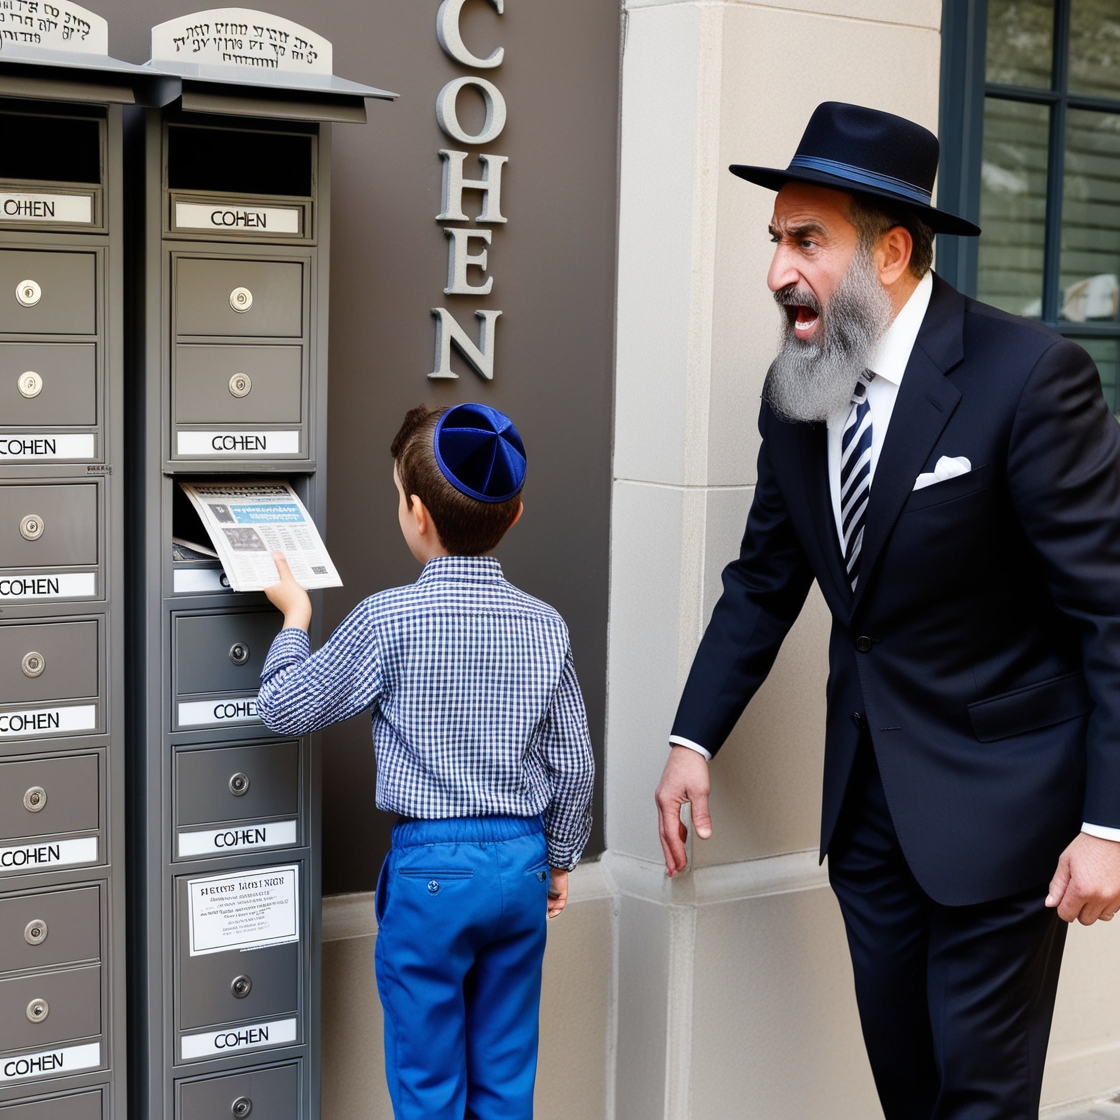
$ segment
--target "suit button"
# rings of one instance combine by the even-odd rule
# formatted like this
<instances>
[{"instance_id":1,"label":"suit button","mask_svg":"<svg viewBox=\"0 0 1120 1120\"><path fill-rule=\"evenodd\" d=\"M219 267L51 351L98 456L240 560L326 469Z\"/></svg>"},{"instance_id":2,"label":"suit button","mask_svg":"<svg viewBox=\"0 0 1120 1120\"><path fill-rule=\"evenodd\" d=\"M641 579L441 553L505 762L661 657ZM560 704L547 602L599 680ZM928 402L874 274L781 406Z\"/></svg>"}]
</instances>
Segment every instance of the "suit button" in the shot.
<instances>
[{"instance_id":1,"label":"suit button","mask_svg":"<svg viewBox=\"0 0 1120 1120\"><path fill-rule=\"evenodd\" d=\"M862 730L864 726L864 716L859 712L853 712L851 716L852 721L856 728Z\"/></svg>"},{"instance_id":2,"label":"suit button","mask_svg":"<svg viewBox=\"0 0 1120 1120\"><path fill-rule=\"evenodd\" d=\"M856 640L856 647L858 651L866 653L870 651L872 647L872 640L867 635L861 635Z\"/></svg>"}]
</instances>

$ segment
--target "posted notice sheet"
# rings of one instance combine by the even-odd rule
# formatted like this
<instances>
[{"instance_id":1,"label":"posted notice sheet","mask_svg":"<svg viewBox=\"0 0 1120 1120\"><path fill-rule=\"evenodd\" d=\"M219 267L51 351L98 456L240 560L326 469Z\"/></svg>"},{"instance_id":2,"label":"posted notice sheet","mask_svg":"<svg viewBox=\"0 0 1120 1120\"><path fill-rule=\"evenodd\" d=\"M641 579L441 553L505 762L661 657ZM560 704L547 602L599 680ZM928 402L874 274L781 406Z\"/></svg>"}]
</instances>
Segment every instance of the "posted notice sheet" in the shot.
<instances>
[{"instance_id":1,"label":"posted notice sheet","mask_svg":"<svg viewBox=\"0 0 1120 1120\"><path fill-rule=\"evenodd\" d=\"M299 940L298 865L287 865L227 873L188 881L190 955L195 956L233 950L257 949Z\"/></svg>"}]
</instances>

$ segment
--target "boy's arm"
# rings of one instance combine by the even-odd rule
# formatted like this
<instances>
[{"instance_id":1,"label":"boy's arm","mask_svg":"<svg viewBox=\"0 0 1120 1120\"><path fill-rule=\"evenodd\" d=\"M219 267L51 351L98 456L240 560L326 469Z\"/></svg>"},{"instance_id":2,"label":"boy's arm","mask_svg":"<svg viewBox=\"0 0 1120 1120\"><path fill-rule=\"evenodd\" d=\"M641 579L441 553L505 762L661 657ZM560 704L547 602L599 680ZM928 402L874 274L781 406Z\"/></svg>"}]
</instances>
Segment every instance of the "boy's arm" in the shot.
<instances>
[{"instance_id":1,"label":"boy's arm","mask_svg":"<svg viewBox=\"0 0 1120 1120\"><path fill-rule=\"evenodd\" d=\"M262 686L258 695L258 713L267 727L275 733L302 735L348 718L368 708L376 702L382 690L382 673L367 600L356 607L338 627L324 646L311 656L308 634L300 628L286 626L274 639L262 672Z\"/></svg>"},{"instance_id":2,"label":"boy's arm","mask_svg":"<svg viewBox=\"0 0 1120 1120\"><path fill-rule=\"evenodd\" d=\"M550 867L566 871L575 867L589 838L591 827L591 808L594 780L594 763L584 706L569 646L559 682L543 726L541 750L551 776L552 798L543 815Z\"/></svg>"}]
</instances>

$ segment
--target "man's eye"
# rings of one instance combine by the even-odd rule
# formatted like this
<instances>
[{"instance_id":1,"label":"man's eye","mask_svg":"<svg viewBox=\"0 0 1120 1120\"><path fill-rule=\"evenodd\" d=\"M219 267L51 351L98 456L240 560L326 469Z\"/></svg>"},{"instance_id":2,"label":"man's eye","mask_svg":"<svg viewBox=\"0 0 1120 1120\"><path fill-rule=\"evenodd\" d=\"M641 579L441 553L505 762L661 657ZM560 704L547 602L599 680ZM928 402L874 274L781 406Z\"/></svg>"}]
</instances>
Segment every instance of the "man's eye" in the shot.
<instances>
[{"instance_id":1,"label":"man's eye","mask_svg":"<svg viewBox=\"0 0 1120 1120\"><path fill-rule=\"evenodd\" d=\"M806 239L800 242L801 248L816 248L816 242L812 240Z\"/></svg>"}]
</instances>

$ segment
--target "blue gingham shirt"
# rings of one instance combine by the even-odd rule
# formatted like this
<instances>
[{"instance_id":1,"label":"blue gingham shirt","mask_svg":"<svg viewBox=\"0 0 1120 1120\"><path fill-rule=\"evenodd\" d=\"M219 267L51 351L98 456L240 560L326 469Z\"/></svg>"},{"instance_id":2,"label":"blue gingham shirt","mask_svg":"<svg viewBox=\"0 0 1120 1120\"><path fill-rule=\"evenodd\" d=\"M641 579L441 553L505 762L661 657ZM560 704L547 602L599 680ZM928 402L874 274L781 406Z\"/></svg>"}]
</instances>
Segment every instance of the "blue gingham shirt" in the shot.
<instances>
[{"instance_id":1,"label":"blue gingham shirt","mask_svg":"<svg viewBox=\"0 0 1120 1120\"><path fill-rule=\"evenodd\" d=\"M371 708L377 768L376 806L410 817L427 819L487 815L543 816L551 867L574 868L590 835L594 765L585 713L565 624L555 609L510 585L494 558L453 556L429 560L416 584L381 592L360 603L313 656L305 631L285 627L274 640L263 670L257 711L274 733L303 735Z\"/></svg>"}]
</instances>

